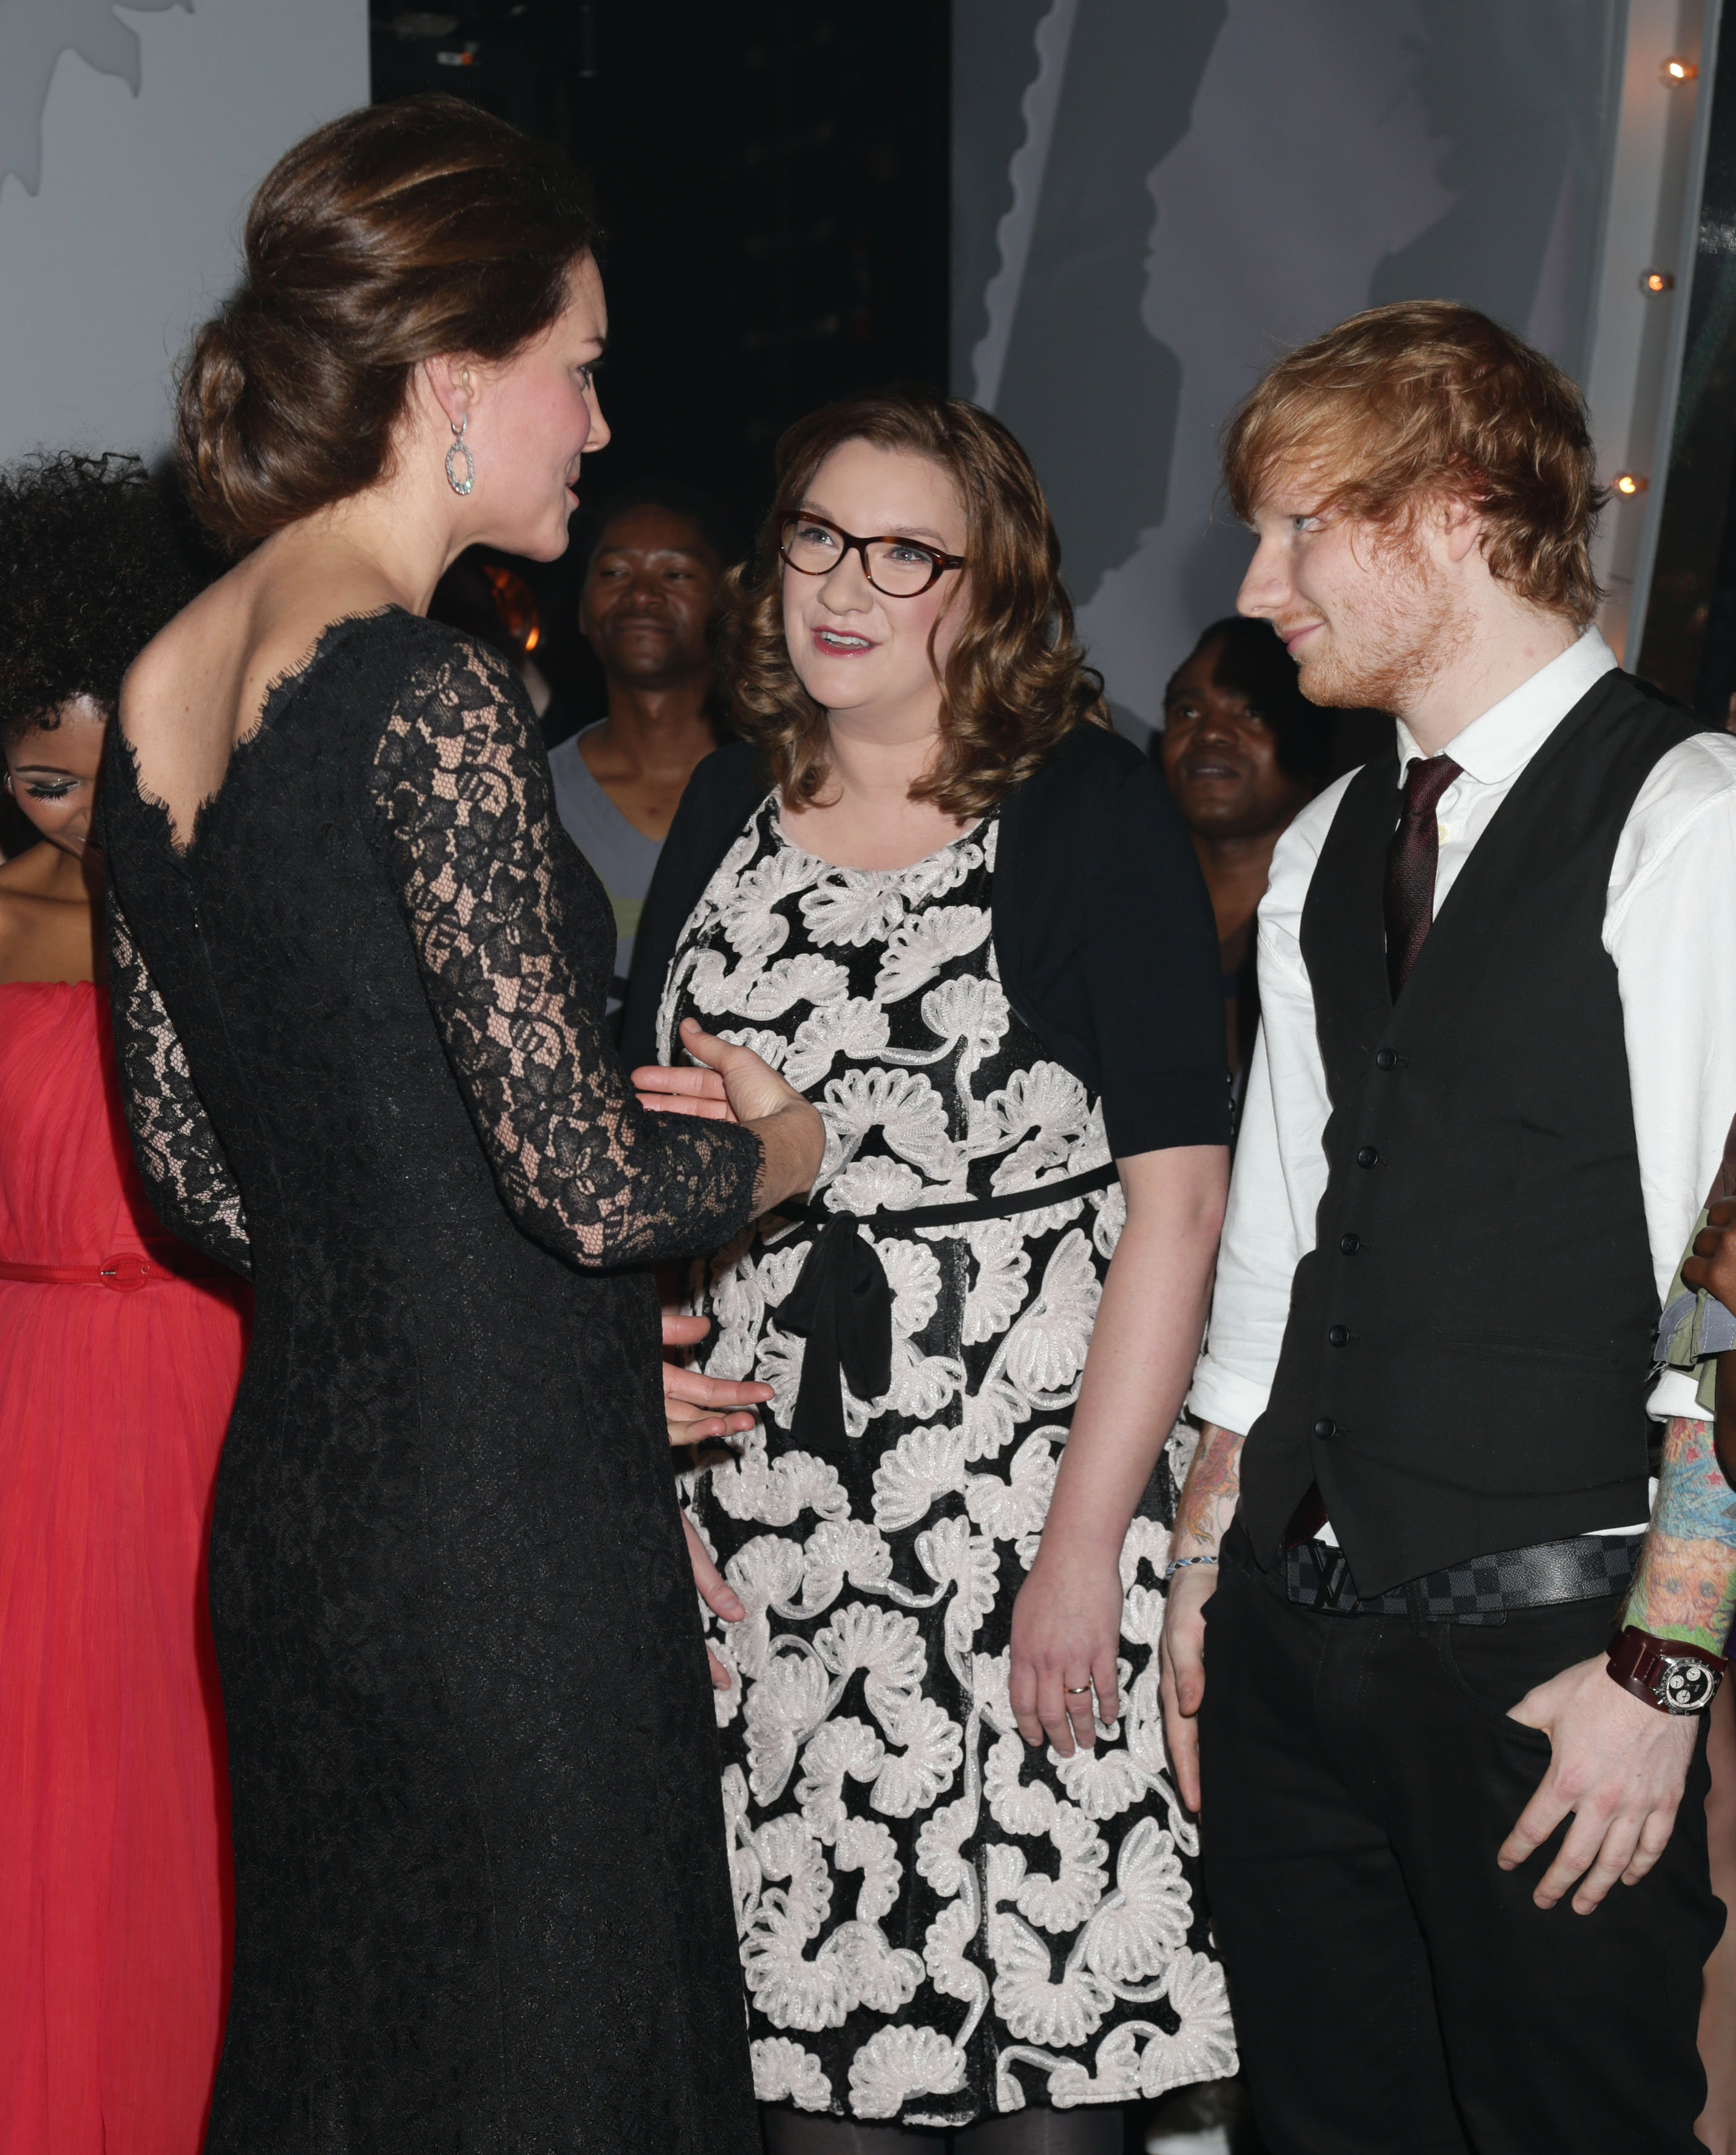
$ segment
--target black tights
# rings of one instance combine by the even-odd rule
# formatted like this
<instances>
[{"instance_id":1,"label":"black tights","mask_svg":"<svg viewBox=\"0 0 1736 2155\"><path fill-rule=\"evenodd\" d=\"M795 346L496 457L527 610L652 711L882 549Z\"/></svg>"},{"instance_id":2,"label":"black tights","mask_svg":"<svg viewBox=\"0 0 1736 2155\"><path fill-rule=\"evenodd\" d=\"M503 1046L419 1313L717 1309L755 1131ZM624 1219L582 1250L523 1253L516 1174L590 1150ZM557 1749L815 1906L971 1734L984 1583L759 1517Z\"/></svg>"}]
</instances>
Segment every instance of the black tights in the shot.
<instances>
[{"instance_id":1,"label":"black tights","mask_svg":"<svg viewBox=\"0 0 1736 2155\"><path fill-rule=\"evenodd\" d=\"M1122 2155L1124 2114L1119 2106L1083 2107L1064 2111L1038 2107L995 2117L943 2134L871 2125L769 2107L763 2110L768 2155Z\"/></svg>"}]
</instances>

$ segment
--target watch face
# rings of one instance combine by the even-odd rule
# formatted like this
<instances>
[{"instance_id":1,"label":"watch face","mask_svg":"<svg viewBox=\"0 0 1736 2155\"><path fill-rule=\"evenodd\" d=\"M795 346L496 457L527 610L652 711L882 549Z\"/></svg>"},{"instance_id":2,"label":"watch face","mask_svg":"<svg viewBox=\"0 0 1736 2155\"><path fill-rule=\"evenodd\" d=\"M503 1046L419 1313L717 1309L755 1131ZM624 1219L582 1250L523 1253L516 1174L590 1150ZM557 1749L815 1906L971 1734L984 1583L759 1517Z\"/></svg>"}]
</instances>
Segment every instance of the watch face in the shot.
<instances>
[{"instance_id":1,"label":"watch face","mask_svg":"<svg viewBox=\"0 0 1736 2155\"><path fill-rule=\"evenodd\" d=\"M1705 1664L1692 1658L1666 1657L1660 1689L1662 1702L1668 1709L1677 1713L1696 1712L1709 1703L1717 1687L1716 1672Z\"/></svg>"}]
</instances>

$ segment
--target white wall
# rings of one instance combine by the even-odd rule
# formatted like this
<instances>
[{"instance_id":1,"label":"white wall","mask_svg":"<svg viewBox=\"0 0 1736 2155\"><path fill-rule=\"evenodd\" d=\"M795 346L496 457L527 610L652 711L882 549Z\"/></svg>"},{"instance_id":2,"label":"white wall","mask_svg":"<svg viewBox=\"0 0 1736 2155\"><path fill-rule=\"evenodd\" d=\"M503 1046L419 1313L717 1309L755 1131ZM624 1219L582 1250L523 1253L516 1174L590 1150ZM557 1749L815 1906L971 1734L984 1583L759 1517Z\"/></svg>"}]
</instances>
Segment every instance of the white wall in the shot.
<instances>
[{"instance_id":1,"label":"white wall","mask_svg":"<svg viewBox=\"0 0 1736 2155\"><path fill-rule=\"evenodd\" d=\"M37 445L127 448L152 456L170 440L171 371L191 327L222 297L238 275L238 233L252 190L282 151L316 125L369 99L366 0L0 0L0 463Z\"/></svg>"}]
</instances>

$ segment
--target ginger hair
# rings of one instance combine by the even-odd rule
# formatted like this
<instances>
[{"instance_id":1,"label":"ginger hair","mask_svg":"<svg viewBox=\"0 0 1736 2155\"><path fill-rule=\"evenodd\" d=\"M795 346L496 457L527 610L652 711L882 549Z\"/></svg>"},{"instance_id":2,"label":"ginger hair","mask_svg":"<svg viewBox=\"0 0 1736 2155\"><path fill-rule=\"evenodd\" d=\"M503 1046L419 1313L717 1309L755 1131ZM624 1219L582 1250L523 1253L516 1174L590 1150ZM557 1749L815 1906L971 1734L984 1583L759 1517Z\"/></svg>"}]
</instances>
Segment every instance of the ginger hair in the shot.
<instances>
[{"instance_id":1,"label":"ginger hair","mask_svg":"<svg viewBox=\"0 0 1736 2155\"><path fill-rule=\"evenodd\" d=\"M1245 522L1281 483L1317 484L1316 508L1373 525L1403 540L1430 504L1447 498L1470 505L1483 520L1483 552L1491 574L1527 602L1585 626L1595 617L1601 596L1592 571L1589 544L1607 494L1598 485L1586 407L1575 384L1545 357L1483 314L1453 302L1409 300L1366 310L1294 350L1269 369L1230 422L1223 447L1224 484L1237 513Z\"/></svg>"}]
</instances>

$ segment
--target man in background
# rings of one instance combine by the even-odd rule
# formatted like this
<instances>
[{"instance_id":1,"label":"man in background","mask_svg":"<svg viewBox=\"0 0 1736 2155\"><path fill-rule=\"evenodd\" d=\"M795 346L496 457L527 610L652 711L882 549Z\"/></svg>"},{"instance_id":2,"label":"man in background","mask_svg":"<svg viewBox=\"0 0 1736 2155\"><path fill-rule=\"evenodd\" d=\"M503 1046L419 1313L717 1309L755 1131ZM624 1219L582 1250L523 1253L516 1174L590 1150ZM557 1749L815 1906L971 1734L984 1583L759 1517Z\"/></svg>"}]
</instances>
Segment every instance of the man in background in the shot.
<instances>
[{"instance_id":1,"label":"man in background","mask_svg":"<svg viewBox=\"0 0 1736 2155\"><path fill-rule=\"evenodd\" d=\"M1166 688L1164 729L1151 745L1189 830L1211 897L1220 942L1229 1069L1238 1103L1259 1020L1254 930L1257 909L1266 888L1274 851L1283 832L1332 774L1333 713L1320 710L1301 695L1295 664L1268 622L1232 617L1209 625Z\"/></svg>"},{"instance_id":2,"label":"man in background","mask_svg":"<svg viewBox=\"0 0 1736 2155\"><path fill-rule=\"evenodd\" d=\"M640 914L662 844L692 770L718 743L712 707L713 668L709 630L733 549L723 520L704 496L675 482L647 481L619 494L605 506L587 561L579 623L601 667L607 689L607 714L560 740L549 753L557 813L605 887L614 909L618 936L611 1011L622 999Z\"/></svg>"}]
</instances>

